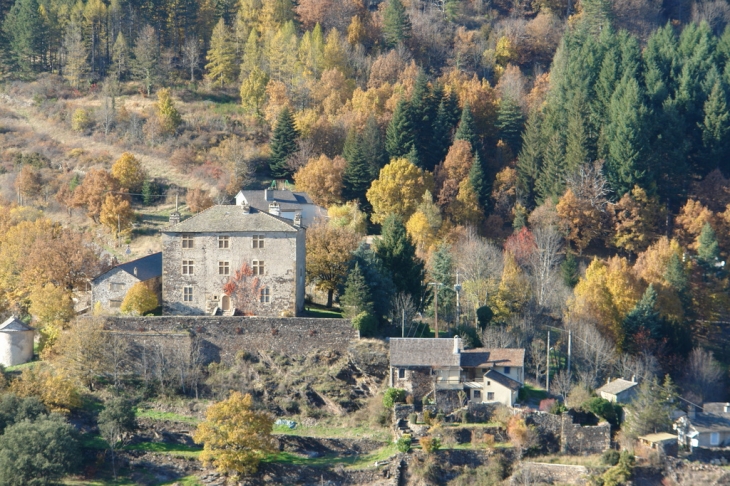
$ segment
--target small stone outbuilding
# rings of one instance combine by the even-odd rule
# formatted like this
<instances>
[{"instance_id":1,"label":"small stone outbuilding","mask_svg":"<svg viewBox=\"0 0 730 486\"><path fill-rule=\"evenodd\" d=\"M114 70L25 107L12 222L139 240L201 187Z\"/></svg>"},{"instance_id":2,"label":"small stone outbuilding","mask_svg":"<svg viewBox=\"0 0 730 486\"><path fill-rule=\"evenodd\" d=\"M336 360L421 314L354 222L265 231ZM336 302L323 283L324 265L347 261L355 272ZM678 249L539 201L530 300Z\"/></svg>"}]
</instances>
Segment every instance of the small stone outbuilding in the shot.
<instances>
[{"instance_id":1,"label":"small stone outbuilding","mask_svg":"<svg viewBox=\"0 0 730 486\"><path fill-rule=\"evenodd\" d=\"M34 349L34 330L15 317L13 316L8 319L0 325L0 364L6 367L23 364L32 360Z\"/></svg>"},{"instance_id":2,"label":"small stone outbuilding","mask_svg":"<svg viewBox=\"0 0 730 486\"><path fill-rule=\"evenodd\" d=\"M610 381L605 385L597 389L596 392L600 397L611 402L622 404L630 403L635 397L638 390L638 383L635 381L630 381L620 378L619 378L612 381Z\"/></svg>"},{"instance_id":3,"label":"small stone outbuilding","mask_svg":"<svg viewBox=\"0 0 730 486\"><path fill-rule=\"evenodd\" d=\"M137 283L144 282L157 296L159 303L161 299L162 252L157 252L141 258L118 265L93 279L91 283L92 287L92 307L98 305L102 310L113 313L118 311L128 291Z\"/></svg>"}]
</instances>

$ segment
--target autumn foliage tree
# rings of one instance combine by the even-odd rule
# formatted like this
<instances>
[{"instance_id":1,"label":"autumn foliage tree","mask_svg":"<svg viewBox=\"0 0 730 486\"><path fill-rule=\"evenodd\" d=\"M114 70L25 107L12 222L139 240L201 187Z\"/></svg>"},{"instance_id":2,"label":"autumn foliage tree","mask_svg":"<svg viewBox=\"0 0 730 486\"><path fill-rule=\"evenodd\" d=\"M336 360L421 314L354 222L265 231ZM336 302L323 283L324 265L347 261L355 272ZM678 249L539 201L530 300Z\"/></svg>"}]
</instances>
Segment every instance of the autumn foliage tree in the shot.
<instances>
[{"instance_id":1,"label":"autumn foliage tree","mask_svg":"<svg viewBox=\"0 0 730 486\"><path fill-rule=\"evenodd\" d=\"M173 103L172 97L170 89L165 88L158 91L158 100L155 106L158 120L162 129L163 133L170 135L175 133L178 128L182 123L182 117Z\"/></svg>"},{"instance_id":2,"label":"autumn foliage tree","mask_svg":"<svg viewBox=\"0 0 730 486\"><path fill-rule=\"evenodd\" d=\"M81 184L76 187L72 201L73 207L83 207L88 215L93 221L98 223L102 210L102 206L108 193L119 190L119 184L115 178L108 172L102 169L91 169L84 178Z\"/></svg>"},{"instance_id":3,"label":"autumn foliage tree","mask_svg":"<svg viewBox=\"0 0 730 486\"><path fill-rule=\"evenodd\" d=\"M122 302L120 308L122 313L142 316L154 310L159 304L157 296L153 290L144 282L138 282L129 289Z\"/></svg>"},{"instance_id":4,"label":"autumn foliage tree","mask_svg":"<svg viewBox=\"0 0 730 486\"><path fill-rule=\"evenodd\" d=\"M389 214L396 214L407 220L415 211L427 190L433 192L433 178L430 173L422 170L406 159L395 159L381 170L378 179L373 182L367 193L367 198L373 209L372 221L381 224Z\"/></svg>"},{"instance_id":5,"label":"autumn foliage tree","mask_svg":"<svg viewBox=\"0 0 730 486\"><path fill-rule=\"evenodd\" d=\"M359 242L359 235L347 227L339 227L327 224L318 224L308 230L306 235L307 243L306 273L308 281L314 283L317 289L327 291L327 307L332 307L334 294L344 282L349 270L349 265L352 258L352 253L357 249Z\"/></svg>"},{"instance_id":6,"label":"autumn foliage tree","mask_svg":"<svg viewBox=\"0 0 730 486\"><path fill-rule=\"evenodd\" d=\"M203 189L199 186L197 186L187 191L186 202L188 206L193 213L198 213L214 205L214 201L210 196L208 192Z\"/></svg>"},{"instance_id":7,"label":"autumn foliage tree","mask_svg":"<svg viewBox=\"0 0 730 486\"><path fill-rule=\"evenodd\" d=\"M250 394L243 395L234 391L228 399L210 406L206 413L206 420L199 425L193 435L193 439L204 447L201 457L204 464L213 464L220 472L238 477L255 473L261 460L276 450L271 435L274 419L268 412L253 410L253 400Z\"/></svg>"},{"instance_id":8,"label":"autumn foliage tree","mask_svg":"<svg viewBox=\"0 0 730 486\"><path fill-rule=\"evenodd\" d=\"M232 303L235 309L245 315L254 315L256 306L259 301L259 296L261 283L259 277L255 275L252 268L245 261L233 274L223 286L223 292L232 299Z\"/></svg>"},{"instance_id":9,"label":"autumn foliage tree","mask_svg":"<svg viewBox=\"0 0 730 486\"><path fill-rule=\"evenodd\" d=\"M294 180L298 189L305 192L312 197L313 201L317 204L324 207L328 207L342 202L343 178L346 163L344 158L339 156L330 158L323 154L318 158L312 159L303 167L298 170L294 175Z\"/></svg>"},{"instance_id":10,"label":"autumn foliage tree","mask_svg":"<svg viewBox=\"0 0 730 486\"><path fill-rule=\"evenodd\" d=\"M141 187L147 175L140 161L132 153L126 152L112 165L111 174L117 181L119 186L132 192L137 192Z\"/></svg>"},{"instance_id":11,"label":"autumn foliage tree","mask_svg":"<svg viewBox=\"0 0 730 486\"><path fill-rule=\"evenodd\" d=\"M102 205L99 219L100 223L109 229L116 238L120 233L130 228L132 223L135 219L135 215L128 198L124 195L120 194L107 194Z\"/></svg>"}]
</instances>

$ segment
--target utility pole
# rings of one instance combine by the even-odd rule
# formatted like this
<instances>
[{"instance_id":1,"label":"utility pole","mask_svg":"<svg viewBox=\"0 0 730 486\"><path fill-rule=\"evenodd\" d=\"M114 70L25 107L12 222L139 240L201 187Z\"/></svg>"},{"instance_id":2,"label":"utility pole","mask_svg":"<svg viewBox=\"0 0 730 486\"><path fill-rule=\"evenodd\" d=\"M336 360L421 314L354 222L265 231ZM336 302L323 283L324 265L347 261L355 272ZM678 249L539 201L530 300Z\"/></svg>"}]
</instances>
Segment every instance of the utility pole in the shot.
<instances>
[{"instance_id":1,"label":"utility pole","mask_svg":"<svg viewBox=\"0 0 730 486\"><path fill-rule=\"evenodd\" d=\"M118 224L118 232L117 236L118 242L118 247L122 246L121 245L121 231L120 216L121 215L117 214Z\"/></svg>"},{"instance_id":2,"label":"utility pole","mask_svg":"<svg viewBox=\"0 0 730 486\"><path fill-rule=\"evenodd\" d=\"M439 289L442 284L443 283L437 282L431 282L433 283L429 283L429 285L433 285L435 288L435 337L438 338L439 336L438 313L438 293Z\"/></svg>"},{"instance_id":3,"label":"utility pole","mask_svg":"<svg viewBox=\"0 0 730 486\"><path fill-rule=\"evenodd\" d=\"M404 332L405 314L405 309L402 309L402 337L406 337L404 336Z\"/></svg>"},{"instance_id":4,"label":"utility pole","mask_svg":"<svg viewBox=\"0 0 730 486\"><path fill-rule=\"evenodd\" d=\"M550 331L548 328L547 335L547 355L546 378L546 390L549 394L550 372Z\"/></svg>"},{"instance_id":5,"label":"utility pole","mask_svg":"<svg viewBox=\"0 0 730 486\"><path fill-rule=\"evenodd\" d=\"M570 376L571 370L571 360L572 352L571 354L572 346L572 332L573 331L569 330L568 341L568 358L567 365L568 373Z\"/></svg>"},{"instance_id":6,"label":"utility pole","mask_svg":"<svg viewBox=\"0 0 730 486\"><path fill-rule=\"evenodd\" d=\"M456 277L456 284L454 285L454 289L456 293L456 325L459 326L460 324L460 297L461 285L459 281L460 274L457 270Z\"/></svg>"}]
</instances>

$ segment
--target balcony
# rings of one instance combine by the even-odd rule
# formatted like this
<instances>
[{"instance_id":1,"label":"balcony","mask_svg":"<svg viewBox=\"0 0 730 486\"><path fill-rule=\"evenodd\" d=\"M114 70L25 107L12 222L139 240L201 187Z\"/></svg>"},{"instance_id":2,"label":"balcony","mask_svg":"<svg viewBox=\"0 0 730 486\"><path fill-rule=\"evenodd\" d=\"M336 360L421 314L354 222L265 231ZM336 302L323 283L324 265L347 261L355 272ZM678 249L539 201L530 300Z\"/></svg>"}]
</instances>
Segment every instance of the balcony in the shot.
<instances>
[{"instance_id":1,"label":"balcony","mask_svg":"<svg viewBox=\"0 0 730 486\"><path fill-rule=\"evenodd\" d=\"M483 389L484 380L483 377L475 378L476 377L458 376L460 377L437 378L436 384L436 388L440 390L461 390L465 388L470 388Z\"/></svg>"}]
</instances>

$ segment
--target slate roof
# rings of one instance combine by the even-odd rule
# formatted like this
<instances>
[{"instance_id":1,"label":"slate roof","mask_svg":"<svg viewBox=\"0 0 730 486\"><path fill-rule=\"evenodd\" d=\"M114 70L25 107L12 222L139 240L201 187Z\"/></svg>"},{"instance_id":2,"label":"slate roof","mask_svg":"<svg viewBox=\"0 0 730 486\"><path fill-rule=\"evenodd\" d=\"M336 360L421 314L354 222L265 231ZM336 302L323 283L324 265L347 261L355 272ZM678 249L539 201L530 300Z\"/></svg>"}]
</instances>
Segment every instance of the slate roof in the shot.
<instances>
[{"instance_id":1,"label":"slate roof","mask_svg":"<svg viewBox=\"0 0 730 486\"><path fill-rule=\"evenodd\" d=\"M286 190L243 190L239 192L245 199L250 206L264 211L268 211L270 202L278 202L282 211L288 211L300 209L305 205L313 205L314 203L310 196L304 192L294 192ZM266 200L266 193L268 193L270 199Z\"/></svg>"},{"instance_id":2,"label":"slate roof","mask_svg":"<svg viewBox=\"0 0 730 486\"><path fill-rule=\"evenodd\" d=\"M391 366L398 367L418 366L429 367L456 367L460 366L461 353L454 354L454 339L446 338L390 338L390 360Z\"/></svg>"},{"instance_id":3,"label":"slate roof","mask_svg":"<svg viewBox=\"0 0 730 486\"><path fill-rule=\"evenodd\" d=\"M0 325L0 332L5 332L28 331L32 331L33 329L25 324L14 316L12 316L9 318Z\"/></svg>"},{"instance_id":4,"label":"slate roof","mask_svg":"<svg viewBox=\"0 0 730 486\"><path fill-rule=\"evenodd\" d=\"M513 348L497 348L493 349L483 348L462 351L461 366L466 367L488 368L495 366L524 367L525 350Z\"/></svg>"},{"instance_id":5,"label":"slate roof","mask_svg":"<svg viewBox=\"0 0 730 486\"><path fill-rule=\"evenodd\" d=\"M617 395L638 385L638 383L618 378L605 385L604 385L596 390L596 393L605 392L613 395Z\"/></svg>"},{"instance_id":6,"label":"slate roof","mask_svg":"<svg viewBox=\"0 0 730 486\"><path fill-rule=\"evenodd\" d=\"M160 277L162 274L162 252L158 252L153 254L134 260L118 265L106 272L96 277L94 281L113 270L120 269L133 276L143 282L153 278ZM137 270L137 274L134 273L135 267Z\"/></svg>"},{"instance_id":7,"label":"slate roof","mask_svg":"<svg viewBox=\"0 0 730 486\"><path fill-rule=\"evenodd\" d=\"M709 402L702 405L703 412L707 413L722 414L730 413L725 411L725 407L730 405L730 403L726 402Z\"/></svg>"},{"instance_id":8,"label":"slate roof","mask_svg":"<svg viewBox=\"0 0 730 486\"><path fill-rule=\"evenodd\" d=\"M484 379L494 381L514 391L519 390L522 385L518 382L510 378L495 370L491 369L484 374Z\"/></svg>"},{"instance_id":9,"label":"slate roof","mask_svg":"<svg viewBox=\"0 0 730 486\"><path fill-rule=\"evenodd\" d=\"M730 430L730 418L726 416L723 416L711 413L697 413L694 418L688 418L691 426L699 432L707 432L726 431Z\"/></svg>"},{"instance_id":10,"label":"slate roof","mask_svg":"<svg viewBox=\"0 0 730 486\"><path fill-rule=\"evenodd\" d=\"M219 233L242 232L291 232L296 233L299 229L290 220L272 215L267 212L253 208L245 214L241 206L233 205L215 205L179 223L167 226L162 232L167 233Z\"/></svg>"}]
</instances>

